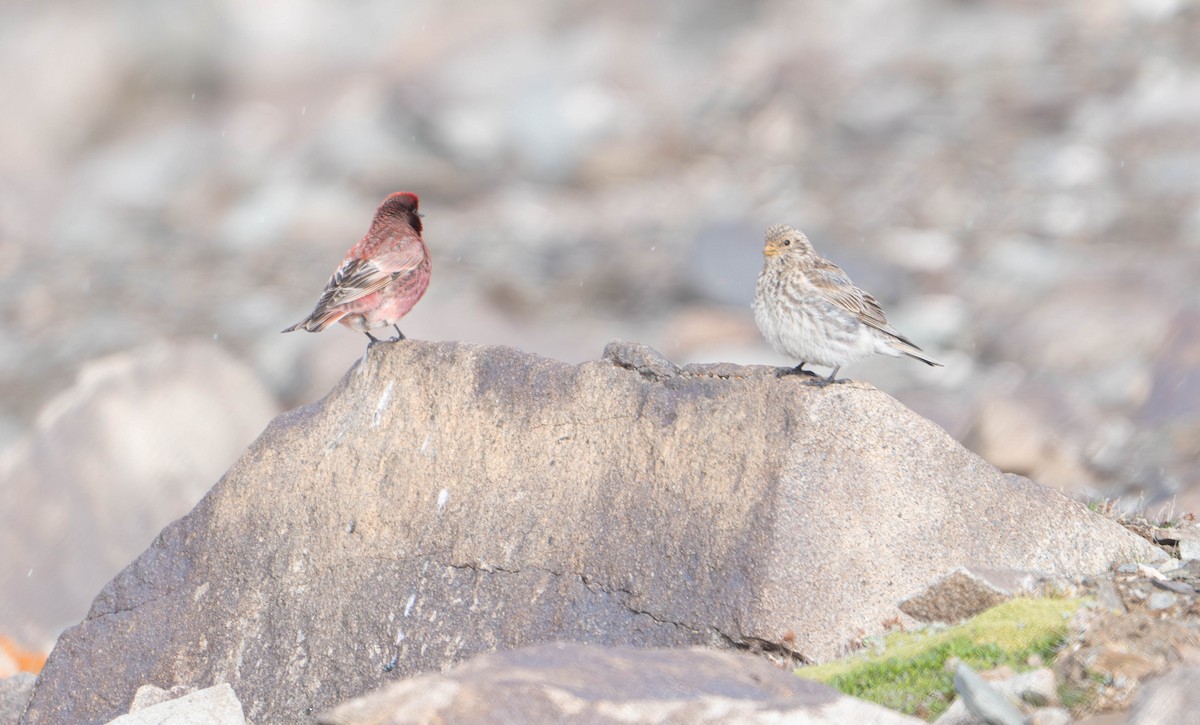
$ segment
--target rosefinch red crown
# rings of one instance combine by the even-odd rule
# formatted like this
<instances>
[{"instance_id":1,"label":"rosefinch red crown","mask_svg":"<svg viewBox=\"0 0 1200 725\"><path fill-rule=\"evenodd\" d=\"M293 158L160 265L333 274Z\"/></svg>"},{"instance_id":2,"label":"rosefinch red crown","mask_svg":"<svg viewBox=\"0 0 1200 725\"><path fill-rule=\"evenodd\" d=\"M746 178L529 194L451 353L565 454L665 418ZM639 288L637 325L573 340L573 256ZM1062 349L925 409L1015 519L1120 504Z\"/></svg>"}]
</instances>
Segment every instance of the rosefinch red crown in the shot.
<instances>
[{"instance_id":1,"label":"rosefinch red crown","mask_svg":"<svg viewBox=\"0 0 1200 725\"><path fill-rule=\"evenodd\" d=\"M904 354L932 366L942 366L889 324L878 302L869 294L854 285L842 269L818 255L805 235L791 226L775 225L767 229L764 250L764 265L758 279L753 308L757 324L765 338L777 351L801 362L789 372L814 374L802 368L807 362L834 368L821 385L831 383L842 366L876 353L898 357Z\"/></svg>"},{"instance_id":2,"label":"rosefinch red crown","mask_svg":"<svg viewBox=\"0 0 1200 725\"><path fill-rule=\"evenodd\" d=\"M431 265L427 248L421 236L422 226L417 195L410 192L396 192L387 197L378 209L368 232L348 253L329 281L315 307L307 318L283 331L290 332L302 328L310 332L320 332L335 322L364 333L374 342L378 341L369 330L393 325L398 335L392 341L406 339L397 324L423 296L429 284Z\"/></svg>"}]
</instances>

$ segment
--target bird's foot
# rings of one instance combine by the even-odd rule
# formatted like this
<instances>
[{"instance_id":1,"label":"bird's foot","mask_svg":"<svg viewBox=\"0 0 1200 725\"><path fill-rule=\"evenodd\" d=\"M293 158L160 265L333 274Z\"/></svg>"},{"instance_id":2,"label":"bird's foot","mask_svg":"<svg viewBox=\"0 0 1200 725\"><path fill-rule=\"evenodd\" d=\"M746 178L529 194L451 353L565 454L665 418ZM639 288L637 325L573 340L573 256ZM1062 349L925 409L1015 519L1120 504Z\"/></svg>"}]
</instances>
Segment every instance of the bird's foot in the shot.
<instances>
[{"instance_id":1,"label":"bird's foot","mask_svg":"<svg viewBox=\"0 0 1200 725\"><path fill-rule=\"evenodd\" d=\"M396 336L389 339L389 342L396 342L407 339L400 329L397 324L392 325L396 331Z\"/></svg>"},{"instance_id":2,"label":"bird's foot","mask_svg":"<svg viewBox=\"0 0 1200 725\"><path fill-rule=\"evenodd\" d=\"M822 378L818 377L814 379L804 381L805 385L821 388L824 388L830 385L835 385L850 382L849 378L836 379Z\"/></svg>"},{"instance_id":3,"label":"bird's foot","mask_svg":"<svg viewBox=\"0 0 1200 725\"><path fill-rule=\"evenodd\" d=\"M839 379L835 377L840 369L835 367L827 378L817 378L813 380L805 381L806 384L822 388L832 384L841 384L850 382L850 379L846 378Z\"/></svg>"},{"instance_id":4,"label":"bird's foot","mask_svg":"<svg viewBox=\"0 0 1200 725\"><path fill-rule=\"evenodd\" d=\"M803 365L807 364L803 362L793 368L780 368L776 370L776 377L781 378L790 375L806 375L812 377L816 377L816 373L812 371L803 369Z\"/></svg>"},{"instance_id":5,"label":"bird's foot","mask_svg":"<svg viewBox=\"0 0 1200 725\"><path fill-rule=\"evenodd\" d=\"M364 332L370 341L369 345L380 342L381 341L369 332Z\"/></svg>"}]
</instances>

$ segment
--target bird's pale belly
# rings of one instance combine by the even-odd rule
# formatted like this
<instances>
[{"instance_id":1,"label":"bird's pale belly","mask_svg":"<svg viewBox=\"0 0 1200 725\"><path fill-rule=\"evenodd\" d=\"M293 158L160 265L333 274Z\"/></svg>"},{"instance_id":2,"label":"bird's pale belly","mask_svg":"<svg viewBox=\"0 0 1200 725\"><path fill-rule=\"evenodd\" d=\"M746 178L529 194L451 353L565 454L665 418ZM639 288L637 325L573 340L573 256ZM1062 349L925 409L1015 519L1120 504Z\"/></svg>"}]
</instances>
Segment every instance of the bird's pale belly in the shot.
<instances>
[{"instance_id":1,"label":"bird's pale belly","mask_svg":"<svg viewBox=\"0 0 1200 725\"><path fill-rule=\"evenodd\" d=\"M771 309L770 305L755 306L756 318L768 342L779 352L800 361L828 367L839 367L861 359L877 352L877 340L871 330L849 314L837 309L825 300L817 297L803 297L785 310Z\"/></svg>"}]
</instances>

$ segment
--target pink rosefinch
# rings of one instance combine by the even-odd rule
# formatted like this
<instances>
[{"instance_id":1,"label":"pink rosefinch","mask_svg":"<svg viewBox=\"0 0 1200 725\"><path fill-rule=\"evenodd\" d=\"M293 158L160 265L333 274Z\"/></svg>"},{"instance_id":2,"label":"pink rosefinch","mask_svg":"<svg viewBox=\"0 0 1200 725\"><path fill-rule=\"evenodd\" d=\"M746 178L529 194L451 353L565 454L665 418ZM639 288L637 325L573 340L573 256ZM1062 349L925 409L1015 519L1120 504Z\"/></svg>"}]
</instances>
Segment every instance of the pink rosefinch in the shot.
<instances>
[{"instance_id":1,"label":"pink rosefinch","mask_svg":"<svg viewBox=\"0 0 1200 725\"><path fill-rule=\"evenodd\" d=\"M422 228L417 195L410 192L396 192L387 197L378 209L368 232L348 253L330 279L314 309L307 318L283 331L289 332L302 328L310 332L320 332L335 322L364 333L374 342L378 341L369 330L393 325L398 335L391 341L406 339L397 324L413 307L425 293L430 280L431 264L427 248L421 236Z\"/></svg>"},{"instance_id":2,"label":"pink rosefinch","mask_svg":"<svg viewBox=\"0 0 1200 725\"><path fill-rule=\"evenodd\" d=\"M791 372L815 375L802 368L807 362L834 368L828 378L822 380L821 385L831 383L842 366L877 353L896 357L906 355L932 366L942 366L890 325L876 299L853 284L842 269L818 255L804 234L791 226L775 225L767 229L764 250L764 265L758 279L753 308L758 327L769 343L780 353L801 361Z\"/></svg>"}]
</instances>

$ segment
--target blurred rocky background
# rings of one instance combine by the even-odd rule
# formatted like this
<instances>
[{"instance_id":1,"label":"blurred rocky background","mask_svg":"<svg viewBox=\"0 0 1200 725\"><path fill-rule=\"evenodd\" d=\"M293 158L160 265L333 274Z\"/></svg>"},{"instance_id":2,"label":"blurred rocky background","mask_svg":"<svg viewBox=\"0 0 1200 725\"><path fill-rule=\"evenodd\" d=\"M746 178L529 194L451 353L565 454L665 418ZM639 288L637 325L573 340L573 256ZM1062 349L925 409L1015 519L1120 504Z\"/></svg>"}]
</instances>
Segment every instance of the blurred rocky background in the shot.
<instances>
[{"instance_id":1,"label":"blurred rocky background","mask_svg":"<svg viewBox=\"0 0 1200 725\"><path fill-rule=\"evenodd\" d=\"M844 372L888 391L1000 467L1086 497L1122 497L1123 505L1169 515L1200 506L1200 5L1178 0L836 2L536 2L491 4L446 1L327 3L303 0L267 3L50 0L0 5L0 399L0 497L8 521L26 521L21 548L7 542L0 606L0 631L20 631L38 648L86 611L89 595L33 627L4 600L79 574L44 551L99 549L127 510L122 552L96 558L101 583L203 494L274 411L320 398L363 351L366 338L339 327L318 335L277 333L306 314L347 247L365 232L375 206L390 191L419 192L435 267L431 290L402 327L413 338L507 344L573 362L595 358L613 336L649 343L677 362L785 363L759 337L749 310L765 226L792 222L881 301L898 327L948 366L939 370L892 358L865 362ZM175 415L140 418L159 438L100 436L129 426L130 417L98 415L94 429L56 427L56 395L96 386L88 362L110 355L100 367L136 382L150 364L154 385L110 384L137 401L163 395L162 370L185 370L193 393ZM131 471L104 465L66 466L68 487L30 484L51 461L115 445L153 462ZM213 357L229 369L209 382L201 372ZM54 598L97 587L56 582ZM100 510L104 525L69 525ZM210 466L186 465L199 450Z\"/></svg>"}]
</instances>

